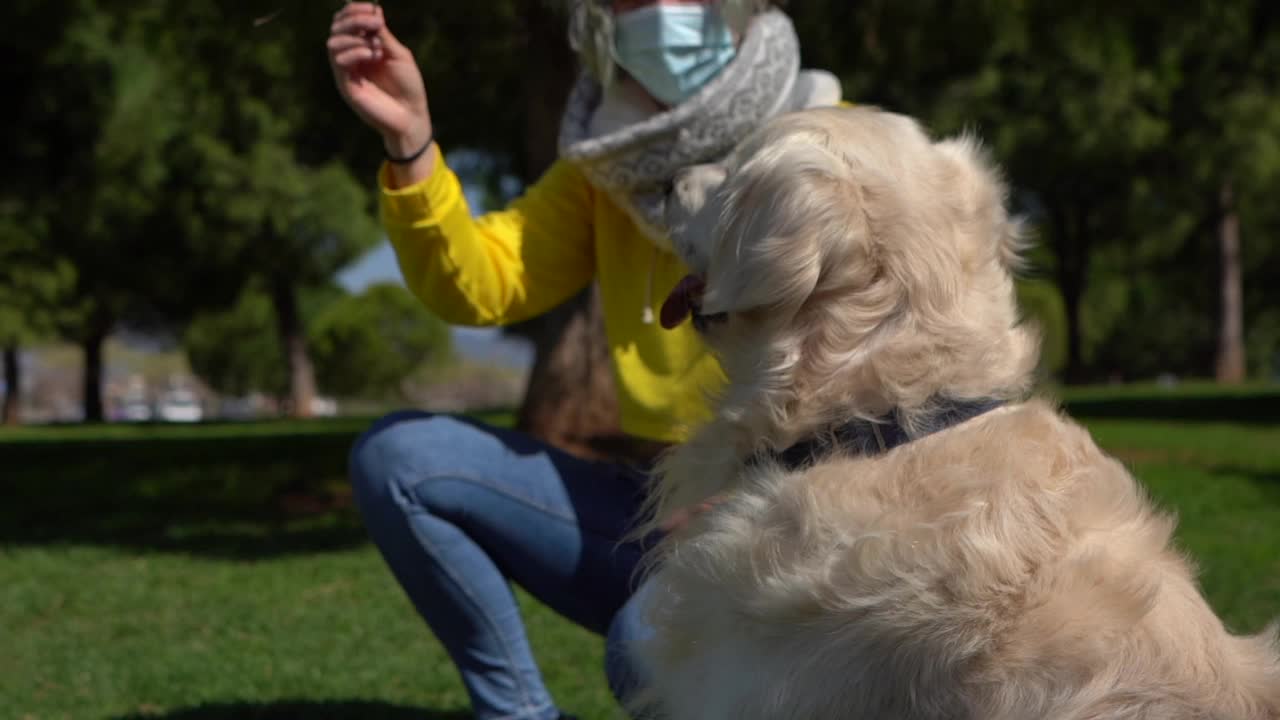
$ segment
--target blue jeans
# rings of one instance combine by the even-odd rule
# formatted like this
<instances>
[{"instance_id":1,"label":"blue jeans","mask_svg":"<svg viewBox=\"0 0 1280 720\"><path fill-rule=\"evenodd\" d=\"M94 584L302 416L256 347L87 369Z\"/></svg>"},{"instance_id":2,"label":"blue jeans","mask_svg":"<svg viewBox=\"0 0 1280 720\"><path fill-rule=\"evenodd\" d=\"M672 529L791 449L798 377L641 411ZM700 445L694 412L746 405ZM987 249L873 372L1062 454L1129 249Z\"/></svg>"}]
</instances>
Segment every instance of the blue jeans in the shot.
<instances>
[{"instance_id":1,"label":"blue jeans","mask_svg":"<svg viewBox=\"0 0 1280 720\"><path fill-rule=\"evenodd\" d=\"M644 496L647 477L633 468L578 459L517 432L492 428L466 419L404 411L380 419L354 444L349 468L355 497L371 536L398 581L458 667L478 719L553 719L559 715L535 664L509 581L514 581L556 612L597 633L606 634L606 675L615 694L623 694L636 685L636 670L628 661L626 646L645 630L637 608L626 606L636 584L636 569L648 543L626 539Z\"/></svg>"}]
</instances>

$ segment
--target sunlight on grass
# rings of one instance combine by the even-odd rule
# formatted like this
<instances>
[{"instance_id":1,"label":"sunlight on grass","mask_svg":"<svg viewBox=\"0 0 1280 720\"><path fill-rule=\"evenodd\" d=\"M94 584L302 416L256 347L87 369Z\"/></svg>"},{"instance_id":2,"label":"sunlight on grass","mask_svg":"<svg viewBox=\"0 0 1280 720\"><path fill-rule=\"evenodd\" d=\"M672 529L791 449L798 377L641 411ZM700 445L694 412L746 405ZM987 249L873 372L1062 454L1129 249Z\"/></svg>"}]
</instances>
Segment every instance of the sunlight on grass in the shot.
<instances>
[{"instance_id":1,"label":"sunlight on grass","mask_svg":"<svg viewBox=\"0 0 1280 720\"><path fill-rule=\"evenodd\" d=\"M466 696L448 659L408 604L364 534L344 479L347 448L367 419L180 426L111 426L19 429L0 434L4 476L0 491L0 717L197 719L306 717L462 720L466 716ZM1114 394L1091 390L1067 392L1067 410L1085 419L1099 442L1132 468L1160 503L1180 514L1179 542L1199 563L1207 596L1233 629L1253 631L1280 615L1280 442L1274 393L1213 393L1199 387L1175 394L1158 388ZM602 642L518 592L547 681L561 706L586 718L616 717L601 669ZM510 413L493 413L489 422L510 423Z\"/></svg>"}]
</instances>

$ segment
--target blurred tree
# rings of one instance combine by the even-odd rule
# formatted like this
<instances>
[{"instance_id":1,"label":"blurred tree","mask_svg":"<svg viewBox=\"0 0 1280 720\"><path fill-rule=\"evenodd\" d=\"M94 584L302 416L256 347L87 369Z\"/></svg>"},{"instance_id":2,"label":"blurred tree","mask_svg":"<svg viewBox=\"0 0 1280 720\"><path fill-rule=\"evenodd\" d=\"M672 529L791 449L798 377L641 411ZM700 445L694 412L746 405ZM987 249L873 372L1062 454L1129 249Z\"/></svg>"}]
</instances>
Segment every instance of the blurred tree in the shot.
<instances>
[{"instance_id":1,"label":"blurred tree","mask_svg":"<svg viewBox=\"0 0 1280 720\"><path fill-rule=\"evenodd\" d=\"M1265 0L1227 0L1180 14L1166 24L1166 43L1182 49L1178 70L1183 78L1174 99L1173 120L1176 135L1168 153L1176 160L1176 179L1168 190L1200 219L1191 242L1205 236L1213 238L1216 298L1206 305L1215 309L1216 337L1213 372L1220 382L1238 383L1246 377L1244 264L1242 228L1251 218L1243 217L1242 197L1259 192L1271 196L1270 189L1280 177L1280 109L1275 100L1280 93L1280 76L1275 72L1280 59L1280 8ZM1265 251L1266 232L1251 238L1252 252Z\"/></svg>"},{"instance_id":2,"label":"blurred tree","mask_svg":"<svg viewBox=\"0 0 1280 720\"><path fill-rule=\"evenodd\" d=\"M234 306L224 311L201 313L189 323L183 335L183 348L193 372L218 393L233 396L244 396L255 391L278 398L287 393L289 384L278 335L275 331L274 313L270 296L253 286L245 289Z\"/></svg>"},{"instance_id":3,"label":"blurred tree","mask_svg":"<svg viewBox=\"0 0 1280 720\"><path fill-rule=\"evenodd\" d=\"M383 284L369 287L359 295L344 297L328 306L315 320L311 332L312 343L316 356L320 386L325 392L347 397L377 398L402 397L402 383L424 365L442 363L450 357L450 336L448 327L425 309L415 297L400 285Z\"/></svg>"},{"instance_id":4,"label":"blurred tree","mask_svg":"<svg viewBox=\"0 0 1280 720\"><path fill-rule=\"evenodd\" d=\"M594 285L541 317L512 329L532 341L534 349L534 363L516 420L517 428L585 457L640 456L651 451L626 441L622 434L598 287ZM559 121L578 66L567 40L567 23L563 5L547 0L520 0L517 7L525 29L520 55L527 60L522 64L520 82L524 121L523 177L526 183L533 181L557 159Z\"/></svg>"},{"instance_id":5,"label":"blurred tree","mask_svg":"<svg viewBox=\"0 0 1280 720\"><path fill-rule=\"evenodd\" d=\"M1165 7L1142 26L1143 42L1159 50L1147 62L1146 73L1171 90L1165 109L1169 135L1126 175L1130 189L1125 242L1098 253L1097 287L1085 296L1095 363L1127 378L1167 372L1215 376L1222 382L1238 382L1247 370L1246 338L1266 356L1271 352L1264 327L1266 311L1277 300L1263 267L1274 257L1277 222L1268 191L1280 174L1280 113L1273 102L1280 80L1271 69L1280 61L1276 14L1271 4L1247 0L1234 0L1209 7ZM1250 272L1263 284L1248 292ZM1241 244L1248 237L1248 253Z\"/></svg>"},{"instance_id":6,"label":"blurred tree","mask_svg":"<svg viewBox=\"0 0 1280 720\"><path fill-rule=\"evenodd\" d=\"M1165 7L1154 4L1115 5L1098 1L1047 0L1035 3L1012 0L957 4L938 0L872 1L850 4L828 1L794 6L806 53L819 65L841 68L850 98L915 115L938 134L976 129L1010 176L1016 209L1028 216L1042 245L1033 253L1033 265L1045 268L1059 288L1066 320L1066 377L1079 381L1089 375L1089 292L1100 254L1131 242L1137 222L1133 212L1143 192L1142 177L1155 171L1171 135L1168 114L1179 78L1172 53L1150 29L1164 21ZM840 42L849 31L862 42Z\"/></svg>"},{"instance_id":7,"label":"blurred tree","mask_svg":"<svg viewBox=\"0 0 1280 720\"><path fill-rule=\"evenodd\" d=\"M17 141L6 146L5 201L18 206L24 228L37 233L42 252L75 265L73 293L84 310L62 326L62 333L79 341L84 349L84 418L101 420L102 342L120 319L153 319L167 315L188 296L180 291L194 278L186 272L179 282L172 271L190 260L180 238L153 239L157 204L153 201L169 177L164 159L165 146L177 136L181 105L165 59L152 50L141 31L142 13L109 13L88 0L17 4L7 26L17 31L5 47L4 65L18 109L3 115L3 132Z\"/></svg>"},{"instance_id":8,"label":"blurred tree","mask_svg":"<svg viewBox=\"0 0 1280 720\"><path fill-rule=\"evenodd\" d=\"M179 230L203 247L222 246L239 269L235 289L258 277L271 303L289 380L290 407L296 416L309 416L315 391L315 375L299 304L299 289L323 285L375 243L380 235L372 215L370 183L358 181L342 159L346 137L332 130L332 112L339 102L324 58L323 41L333 11L310 3L285 3L271 23L257 21L263 9L204 2L179 3L164 17L165 26L182 28L175 42L191 97L188 109L192 131L170 162L189 181L168 193L180 219Z\"/></svg>"},{"instance_id":9,"label":"blurred tree","mask_svg":"<svg viewBox=\"0 0 1280 720\"><path fill-rule=\"evenodd\" d=\"M557 158L559 121L578 64L567 43L567 21L564 0L500 0L478 6L455 3L387 7L388 17L401 40L414 49L428 88L437 136L445 149L470 148L496 158L484 183L492 188L509 171L528 185ZM518 414L516 427L577 454L597 457L631 450L616 443L620 435L617 405L597 292L591 288L543 316L507 329L533 342L535 360ZM351 132L362 137L369 135L363 129ZM348 128L356 128L355 119L347 119Z\"/></svg>"},{"instance_id":10,"label":"blurred tree","mask_svg":"<svg viewBox=\"0 0 1280 720\"><path fill-rule=\"evenodd\" d=\"M83 70L83 81L92 80L94 73L56 56L67 52L65 40L77 2L19 0L6 10L10 21L5 24L0 49L0 76L12 104L0 117L0 130L7 139L0 153L0 249L0 348L3 352L6 391L0 416L7 425L17 422L21 381L18 351L21 346L53 330L53 319L41 311L53 308L73 276L67 264L56 262L42 239L47 236L50 203L41 192L41 182L50 179L67 162L62 153L85 151L93 133L93 94L85 98L86 114L51 112L49 106L54 100L49 88L61 86L61 81L74 82L77 68ZM30 32L31 27L42 27L42 33Z\"/></svg>"},{"instance_id":11,"label":"blurred tree","mask_svg":"<svg viewBox=\"0 0 1280 720\"><path fill-rule=\"evenodd\" d=\"M399 396L401 384L424 365L444 362L450 357L449 327L429 313L406 289L395 285L375 285L358 295L347 295L334 286L304 290L300 295L300 313L310 353L314 358L319 387L323 392L347 397L382 398ZM233 309L201 314L186 329L183 345L195 374L220 393L237 396L258 392L281 398L290 393L289 372L277 327L275 303L262 282L255 282L246 287Z\"/></svg>"},{"instance_id":12,"label":"blurred tree","mask_svg":"<svg viewBox=\"0 0 1280 720\"><path fill-rule=\"evenodd\" d=\"M1065 367L1067 348L1064 308L1060 293L1055 285L1043 279L1022 280L1017 285L1017 298L1025 318L1036 326L1040 336L1041 345L1040 372L1047 377L1058 377Z\"/></svg>"},{"instance_id":13,"label":"blurred tree","mask_svg":"<svg viewBox=\"0 0 1280 720\"><path fill-rule=\"evenodd\" d=\"M263 292L269 297L289 387L290 408L296 416L309 416L315 392L314 368L307 344L305 324L299 304L299 290L325 285L334 274L362 254L378 237L375 224L367 211L368 191L352 178L346 169L334 164L313 168L298 165L291 150L279 142L261 141L243 155L232 153L215 138L207 138L206 154L195 163L205 182L176 198L181 203L201 208L191 215L200 222L199 232L212 234L238 250L238 261L243 273L241 283L250 278L260 278Z\"/></svg>"},{"instance_id":14,"label":"blurred tree","mask_svg":"<svg viewBox=\"0 0 1280 720\"><path fill-rule=\"evenodd\" d=\"M492 165L493 177L510 170L527 185L537 179L557 157L559 121L578 65L567 43L566 3L559 0L506 0L487 4L484 10L437 6L415 24L397 25L400 37L416 50L432 100L433 120L442 143L468 145L506 160ZM620 436L618 413L598 294L594 287L540 317L507 330L533 342L534 362L516 421L517 428L579 455L597 457L631 451L615 442ZM396 23L402 10L388 8Z\"/></svg>"},{"instance_id":15,"label":"blurred tree","mask_svg":"<svg viewBox=\"0 0 1280 720\"><path fill-rule=\"evenodd\" d=\"M1169 135L1167 113L1177 74L1168 70L1163 47L1142 30L1158 19L1159 8L1062 1L1031 4L1024 16L1025 31L1020 42L1012 43L997 57L998 81L975 98L982 99L995 150L1021 189L1030 195L1031 209L1052 254L1053 275L1063 296L1068 340L1066 379L1079 381L1088 377L1083 306L1099 250L1131 241L1133 207L1138 189L1133 181L1159 157Z\"/></svg>"},{"instance_id":16,"label":"blurred tree","mask_svg":"<svg viewBox=\"0 0 1280 720\"><path fill-rule=\"evenodd\" d=\"M1237 379L1248 364L1243 343L1262 355L1254 369L1264 372L1280 341L1273 312L1279 294L1270 278L1280 217L1267 191L1280 174L1280 107L1275 102L1280 43L1275 6L1260 0L1230 0L1207 9L1144 3L904 0L807 0L789 7L801 37L805 66L836 70L850 99L916 115L938 134L976 127L1010 174L1017 204L1035 222L1042 244L1034 256L1061 291L1068 376L1215 368L1222 379ZM372 174L380 159L378 140L340 103L322 56L332 9L299 0L282 0L265 8L202 1L125 6L82 0L17 0L8 10L0 67L15 109L0 117L6 138L0 197L10 235L1 242L0 307L29 324L48 326L28 304L70 282L81 313L53 320L85 349L86 418L100 416L101 339L117 325L172 328L203 309L229 305L251 281L270 294L279 352L289 358L298 409L314 386L298 302L299 289L321 284L374 241ZM490 3L387 3L397 33L417 51L431 95L438 136L448 150L471 149L492 159L493 177L510 173L530 182L554 159L559 116L575 64L564 40L565 22L553 0L496 0ZM616 410L598 311L587 295L520 330L535 340L537 361L520 415L522 428L587 453L591 437L616 430Z\"/></svg>"},{"instance_id":17,"label":"blurred tree","mask_svg":"<svg viewBox=\"0 0 1280 720\"><path fill-rule=\"evenodd\" d=\"M3 382L4 394L0 404L0 424L18 424L22 381L19 351L22 346L54 336L59 325L69 322L75 313L68 296L74 281L74 269L67 262L51 256L39 247L39 228L26 224L39 221L39 217L29 218L25 224L14 197L0 199L0 352L4 369Z\"/></svg>"}]
</instances>

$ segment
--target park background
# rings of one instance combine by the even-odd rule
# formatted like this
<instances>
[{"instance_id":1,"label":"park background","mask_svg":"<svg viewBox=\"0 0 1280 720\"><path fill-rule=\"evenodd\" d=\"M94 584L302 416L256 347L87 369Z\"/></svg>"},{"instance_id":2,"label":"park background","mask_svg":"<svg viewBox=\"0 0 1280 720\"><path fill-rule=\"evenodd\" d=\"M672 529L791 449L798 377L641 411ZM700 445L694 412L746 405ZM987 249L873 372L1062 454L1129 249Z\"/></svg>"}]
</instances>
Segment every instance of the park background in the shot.
<instances>
[{"instance_id":1,"label":"park background","mask_svg":"<svg viewBox=\"0 0 1280 720\"><path fill-rule=\"evenodd\" d=\"M6 13L0 64L7 109L0 116L0 366L0 718L465 717L465 696L451 667L366 540L344 479L346 448L372 416L398 406L470 413L523 428L583 455L615 451L616 411L593 291L542 318L502 332L449 328L416 303L401 284L376 218L377 138L357 122L334 91L323 48L334 6L296 0L251 3L17 0ZM805 65L837 73L849 100L916 115L935 134L975 132L1004 168L1034 245L1018 297L1045 334L1041 393L1058 398L1182 520L1178 540L1200 566L1206 594L1234 630L1255 632L1280 615L1280 209L1280 5L1263 0L1179 3L1042 0L792 0ZM560 110L576 71L561 4L547 0L386 0L387 17L423 65L438 136L476 211L500 206L553 161ZM601 643L522 595L537 653L559 703L588 719L615 713L600 671Z\"/></svg>"}]
</instances>

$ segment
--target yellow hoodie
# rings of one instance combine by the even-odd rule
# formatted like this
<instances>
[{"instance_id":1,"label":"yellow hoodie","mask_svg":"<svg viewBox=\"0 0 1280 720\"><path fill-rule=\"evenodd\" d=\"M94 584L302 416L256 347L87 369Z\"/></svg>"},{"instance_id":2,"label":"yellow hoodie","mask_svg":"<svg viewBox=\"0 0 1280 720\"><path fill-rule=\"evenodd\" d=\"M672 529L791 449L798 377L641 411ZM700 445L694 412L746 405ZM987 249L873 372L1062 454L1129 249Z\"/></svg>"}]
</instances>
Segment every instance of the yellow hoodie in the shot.
<instances>
[{"instance_id":1,"label":"yellow hoodie","mask_svg":"<svg viewBox=\"0 0 1280 720\"><path fill-rule=\"evenodd\" d=\"M605 326L619 399L622 430L638 437L668 442L681 442L692 427L710 416L704 397L725 382L722 371L688 321L673 330L664 330L655 320L662 302L687 271L677 256L657 250L623 210L589 184L579 170L565 160L558 161L506 209L473 218L456 175L446 165L437 147L434 169L430 178L409 187L389 190L384 167L380 176L382 218L407 285L428 307L447 322L460 325L504 325L537 316L573 296L596 278L600 281Z\"/></svg>"}]
</instances>

